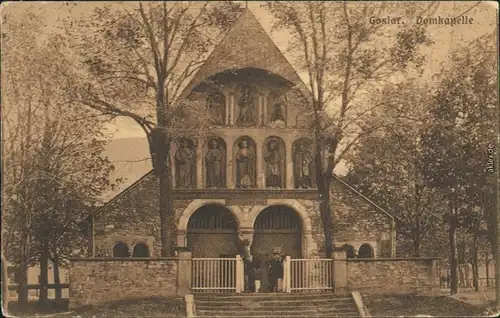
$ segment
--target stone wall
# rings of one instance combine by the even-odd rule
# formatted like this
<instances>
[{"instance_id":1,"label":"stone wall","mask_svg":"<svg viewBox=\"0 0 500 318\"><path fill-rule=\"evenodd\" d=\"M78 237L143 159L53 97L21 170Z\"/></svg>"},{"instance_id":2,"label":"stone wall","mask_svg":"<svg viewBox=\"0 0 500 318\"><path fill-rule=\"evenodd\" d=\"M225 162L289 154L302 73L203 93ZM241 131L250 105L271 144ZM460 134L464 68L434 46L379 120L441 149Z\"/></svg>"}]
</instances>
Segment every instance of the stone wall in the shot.
<instances>
[{"instance_id":1,"label":"stone wall","mask_svg":"<svg viewBox=\"0 0 500 318\"><path fill-rule=\"evenodd\" d=\"M114 259L97 258L93 259L86 259L72 260L70 270L70 309L86 305L94 305L122 299L132 298L165 297L177 295L177 277L178 266L176 258L136 259Z\"/></svg>"},{"instance_id":2,"label":"stone wall","mask_svg":"<svg viewBox=\"0 0 500 318\"><path fill-rule=\"evenodd\" d=\"M347 280L349 289L367 293L380 293L422 291L427 291L435 288L439 288L439 278L437 274L437 258L397 258L395 259L375 259L367 260L353 259L347 260Z\"/></svg>"}]
</instances>

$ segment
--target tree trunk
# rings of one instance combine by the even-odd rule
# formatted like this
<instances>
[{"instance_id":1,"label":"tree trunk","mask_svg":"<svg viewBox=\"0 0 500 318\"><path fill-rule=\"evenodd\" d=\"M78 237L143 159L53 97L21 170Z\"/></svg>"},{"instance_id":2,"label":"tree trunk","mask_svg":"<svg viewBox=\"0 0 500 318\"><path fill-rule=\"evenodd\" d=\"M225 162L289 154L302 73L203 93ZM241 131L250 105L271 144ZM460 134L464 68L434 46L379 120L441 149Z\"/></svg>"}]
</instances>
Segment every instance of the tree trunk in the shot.
<instances>
[{"instance_id":1,"label":"tree trunk","mask_svg":"<svg viewBox=\"0 0 500 318\"><path fill-rule=\"evenodd\" d=\"M62 289L60 285L61 283L60 276L59 265L56 260L56 262L53 262L53 270L55 289L55 298L57 303L61 303L60 302L62 299Z\"/></svg>"},{"instance_id":2,"label":"tree trunk","mask_svg":"<svg viewBox=\"0 0 500 318\"><path fill-rule=\"evenodd\" d=\"M500 309L500 210L499 208L495 214L495 223L496 225L495 229L495 233L492 246L494 254L495 272L495 305L496 309ZM500 179L499 182L500 184Z\"/></svg>"},{"instance_id":3,"label":"tree trunk","mask_svg":"<svg viewBox=\"0 0 500 318\"><path fill-rule=\"evenodd\" d=\"M328 168L324 172L323 165L321 149L319 142L317 141L315 158L316 172L317 185L319 197L320 205L320 212L323 228L325 239L325 258L331 258L333 254L333 220L332 213L330 207L330 181L331 179L328 175Z\"/></svg>"},{"instance_id":4,"label":"tree trunk","mask_svg":"<svg viewBox=\"0 0 500 318\"><path fill-rule=\"evenodd\" d=\"M28 252L29 246L28 248L29 235L22 235L20 247L21 251L19 267L18 295L18 306L20 310L25 310L28 305Z\"/></svg>"},{"instance_id":5,"label":"tree trunk","mask_svg":"<svg viewBox=\"0 0 500 318\"><path fill-rule=\"evenodd\" d=\"M479 291L479 272L478 265L479 261L478 260L477 241L477 236L475 232L473 242L472 268L473 274L473 284L475 291Z\"/></svg>"},{"instance_id":6,"label":"tree trunk","mask_svg":"<svg viewBox=\"0 0 500 318\"><path fill-rule=\"evenodd\" d=\"M9 294L8 287L9 283L8 268L7 262L5 258L2 253L1 258L1 271L2 297L1 302L2 300L2 311L7 317L8 309Z\"/></svg>"},{"instance_id":7,"label":"tree trunk","mask_svg":"<svg viewBox=\"0 0 500 318\"><path fill-rule=\"evenodd\" d=\"M40 258L40 280L39 282L40 286L39 303L42 304L47 304L48 300L48 243L47 239L44 239L43 245L43 249Z\"/></svg>"},{"instance_id":8,"label":"tree trunk","mask_svg":"<svg viewBox=\"0 0 500 318\"><path fill-rule=\"evenodd\" d=\"M420 251L421 249L421 244L419 232L418 234L417 232L413 241L414 245L414 256L416 257L420 257L421 255Z\"/></svg>"},{"instance_id":9,"label":"tree trunk","mask_svg":"<svg viewBox=\"0 0 500 318\"><path fill-rule=\"evenodd\" d=\"M485 254L485 261L486 269L485 267L486 275L486 287L488 288L490 287L490 283L489 266L489 254L487 251Z\"/></svg>"},{"instance_id":10,"label":"tree trunk","mask_svg":"<svg viewBox=\"0 0 500 318\"><path fill-rule=\"evenodd\" d=\"M170 156L171 140L167 136L165 131L160 129L156 129L151 133L152 151L152 155L155 172L159 182L159 196L160 200L159 205L160 220L161 242L162 244L161 255L163 257L175 256L175 243L174 234L175 226L172 202L170 199L172 196L172 176L170 160Z\"/></svg>"},{"instance_id":11,"label":"tree trunk","mask_svg":"<svg viewBox=\"0 0 500 318\"><path fill-rule=\"evenodd\" d=\"M458 252L457 247L456 224L456 216L454 215L454 211L450 211L449 233L450 255L450 266L451 276L450 293L453 295L458 293Z\"/></svg>"}]
</instances>

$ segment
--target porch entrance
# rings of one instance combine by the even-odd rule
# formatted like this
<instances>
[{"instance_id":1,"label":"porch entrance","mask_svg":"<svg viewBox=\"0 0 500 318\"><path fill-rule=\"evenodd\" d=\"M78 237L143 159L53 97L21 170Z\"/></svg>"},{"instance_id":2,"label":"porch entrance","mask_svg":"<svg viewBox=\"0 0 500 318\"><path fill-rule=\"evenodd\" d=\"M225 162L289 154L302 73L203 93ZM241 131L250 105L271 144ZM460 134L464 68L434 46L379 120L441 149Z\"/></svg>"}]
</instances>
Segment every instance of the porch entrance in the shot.
<instances>
[{"instance_id":1,"label":"porch entrance","mask_svg":"<svg viewBox=\"0 0 500 318\"><path fill-rule=\"evenodd\" d=\"M236 284L237 264L236 256L239 252L237 242L237 222L231 212L227 208L217 205L205 205L196 210L190 218L187 227L187 246L191 249L193 258L192 269L192 282L191 287L194 292L234 292L237 288Z\"/></svg>"},{"instance_id":2,"label":"porch entrance","mask_svg":"<svg viewBox=\"0 0 500 318\"><path fill-rule=\"evenodd\" d=\"M278 205L276 206L271 206L261 211L257 217L254 224L254 233L251 251L257 263L260 276L261 286L259 292L266 292L272 289L269 283L268 261L269 261L275 248L279 248L282 256L289 255L293 258L301 258L302 254L302 222L299 215L292 208L285 206Z\"/></svg>"}]
</instances>

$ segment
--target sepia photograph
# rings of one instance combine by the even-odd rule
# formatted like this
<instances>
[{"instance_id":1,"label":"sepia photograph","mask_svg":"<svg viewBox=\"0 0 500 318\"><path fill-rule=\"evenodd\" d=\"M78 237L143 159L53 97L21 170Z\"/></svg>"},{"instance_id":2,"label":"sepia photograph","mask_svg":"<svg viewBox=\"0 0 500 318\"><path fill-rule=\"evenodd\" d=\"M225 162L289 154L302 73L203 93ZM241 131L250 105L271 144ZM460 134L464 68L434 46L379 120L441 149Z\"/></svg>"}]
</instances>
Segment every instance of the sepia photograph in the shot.
<instances>
[{"instance_id":1,"label":"sepia photograph","mask_svg":"<svg viewBox=\"0 0 500 318\"><path fill-rule=\"evenodd\" d=\"M499 3L487 1L226 1L5 1L0 5L1 37L1 304L4 317L495 317L500 315L500 210Z\"/></svg>"}]
</instances>

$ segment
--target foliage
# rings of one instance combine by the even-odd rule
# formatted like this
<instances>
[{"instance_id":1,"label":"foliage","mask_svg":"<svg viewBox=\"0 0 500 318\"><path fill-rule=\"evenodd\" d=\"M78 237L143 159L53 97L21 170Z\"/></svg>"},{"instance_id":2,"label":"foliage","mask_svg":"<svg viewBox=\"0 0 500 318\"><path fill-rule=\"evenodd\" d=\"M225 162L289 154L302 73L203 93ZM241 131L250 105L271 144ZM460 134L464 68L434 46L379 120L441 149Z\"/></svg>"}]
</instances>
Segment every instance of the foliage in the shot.
<instances>
[{"instance_id":1,"label":"foliage","mask_svg":"<svg viewBox=\"0 0 500 318\"><path fill-rule=\"evenodd\" d=\"M171 199L172 195L171 152L175 148L174 140L189 131L198 133L209 123L206 100L187 102L178 100L184 87L203 64L214 44L233 22L240 6L232 2L206 2L170 1L141 3L118 8L110 4L96 8L92 15L77 22L69 21L65 29L66 38L69 42L69 47L77 59L76 71L68 78L72 86L71 101L92 109L111 118L122 116L131 118L142 128L148 137L154 170L159 182L159 209L161 228L162 256L174 256L174 217Z\"/></svg>"},{"instance_id":2,"label":"foliage","mask_svg":"<svg viewBox=\"0 0 500 318\"><path fill-rule=\"evenodd\" d=\"M3 246L9 260L20 267L22 283L26 283L27 262L38 263L48 248L53 261L62 264L83 243L78 222L89 213L89 208L97 204L102 193L114 185L109 180L109 175L113 168L109 161L101 156L105 142L102 127L103 123L96 113L86 109L68 111L67 96L67 79L64 75L71 66L61 51L63 47L60 36L40 37L42 17L33 10L17 20L11 20L6 12L4 27L8 32L2 34L2 43L6 49L2 60L4 69L2 73L2 100L4 104L2 123L2 166Z\"/></svg>"},{"instance_id":3,"label":"foliage","mask_svg":"<svg viewBox=\"0 0 500 318\"><path fill-rule=\"evenodd\" d=\"M396 217L398 230L403 239L411 240L412 244L413 256L420 257L423 242L428 236L429 231L438 226L442 218L443 207L439 193L435 190L426 186L423 173L426 163L423 157L423 151L420 137L425 130L426 116L427 88L411 82L388 86L385 90L384 97L389 102L380 109L389 125L386 125L376 133L360 139L358 151L347 157L352 168L346 179Z\"/></svg>"},{"instance_id":4,"label":"foliage","mask_svg":"<svg viewBox=\"0 0 500 318\"><path fill-rule=\"evenodd\" d=\"M379 18L399 12L410 18L416 15L431 14L436 8L435 4L428 5L380 3L375 4L320 1L295 3L268 1L264 6L271 12L275 19L273 27L279 30L287 30L291 35L289 50L296 59L301 71L307 71L310 104L313 115L314 136L316 145L315 162L317 169L316 178L320 200L320 209L325 237L326 257L330 256L333 249L333 222L330 209L330 183L334 168L346 154L354 148L361 138L378 130L380 126L368 120L373 111L384 103L373 105L367 98L379 95L387 80L406 73L411 70L421 68L424 59L418 47L430 44L432 40L427 36L425 27L413 24L401 25L395 28L385 24L370 23L370 16ZM330 118L324 117L328 109L335 113Z\"/></svg>"}]
</instances>

